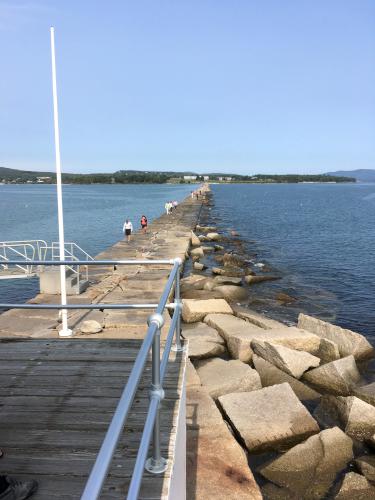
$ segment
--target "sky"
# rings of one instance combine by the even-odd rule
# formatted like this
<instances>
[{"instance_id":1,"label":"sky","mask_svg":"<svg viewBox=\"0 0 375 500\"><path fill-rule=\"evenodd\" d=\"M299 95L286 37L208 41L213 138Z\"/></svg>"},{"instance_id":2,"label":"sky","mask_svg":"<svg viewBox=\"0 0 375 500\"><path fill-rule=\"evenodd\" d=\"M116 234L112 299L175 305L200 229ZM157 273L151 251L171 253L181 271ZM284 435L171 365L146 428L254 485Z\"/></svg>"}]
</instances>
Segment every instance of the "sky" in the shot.
<instances>
[{"instance_id":1,"label":"sky","mask_svg":"<svg viewBox=\"0 0 375 500\"><path fill-rule=\"evenodd\" d=\"M313 173L375 167L375 2L371 0L196 0L79 1L67 0L0 0L0 166L30 170L54 170L54 152L50 41L49 26L55 27L62 166L64 172L112 172L122 169L194 171L202 173L221 172L251 175L259 173Z\"/></svg>"}]
</instances>

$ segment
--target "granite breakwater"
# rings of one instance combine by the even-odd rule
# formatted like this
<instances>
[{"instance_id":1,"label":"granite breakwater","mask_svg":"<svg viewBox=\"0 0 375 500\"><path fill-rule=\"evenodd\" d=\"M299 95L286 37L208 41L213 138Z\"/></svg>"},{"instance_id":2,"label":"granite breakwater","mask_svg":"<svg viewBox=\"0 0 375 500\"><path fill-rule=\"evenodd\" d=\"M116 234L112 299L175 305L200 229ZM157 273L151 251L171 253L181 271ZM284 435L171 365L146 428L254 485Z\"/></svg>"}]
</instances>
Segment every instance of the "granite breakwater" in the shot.
<instances>
[{"instance_id":1,"label":"granite breakwater","mask_svg":"<svg viewBox=\"0 0 375 500\"><path fill-rule=\"evenodd\" d=\"M191 483L201 499L218 497L226 485L232 498L292 499L296 500L372 498L375 494L375 383L369 383L366 370L368 360L373 359L374 350L365 337L357 333L301 313L296 324L286 324L259 314L248 307L249 294L256 296L257 283L279 277L264 269L253 269L250 256L241 251L242 244L237 234L222 230L219 225L203 225L201 220L192 237L190 272L183 280L183 335L189 340L190 374L188 382L188 402L195 411L188 414L188 437ZM286 303L293 299L286 295L278 298Z\"/></svg>"}]
</instances>

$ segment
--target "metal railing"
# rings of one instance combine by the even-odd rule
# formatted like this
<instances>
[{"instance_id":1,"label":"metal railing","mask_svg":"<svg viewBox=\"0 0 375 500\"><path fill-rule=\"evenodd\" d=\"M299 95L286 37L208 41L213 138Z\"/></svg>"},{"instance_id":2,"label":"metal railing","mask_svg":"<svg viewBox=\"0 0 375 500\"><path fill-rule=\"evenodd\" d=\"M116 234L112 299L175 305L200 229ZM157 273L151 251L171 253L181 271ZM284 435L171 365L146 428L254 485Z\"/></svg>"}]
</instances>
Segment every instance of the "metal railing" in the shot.
<instances>
[{"instance_id":1,"label":"metal railing","mask_svg":"<svg viewBox=\"0 0 375 500\"><path fill-rule=\"evenodd\" d=\"M19 269L27 276L33 276L36 272L31 261L35 261L35 259L42 260L46 257L45 256L43 249L47 244L44 240L20 240L16 241L8 241L0 242L0 269L8 270L12 259L22 257L23 261L17 261L14 265Z\"/></svg>"},{"instance_id":2,"label":"metal railing","mask_svg":"<svg viewBox=\"0 0 375 500\"><path fill-rule=\"evenodd\" d=\"M60 260L59 249L59 242L52 242L49 246L45 240L23 240L21 241L10 241L0 242L0 270L9 272L4 272L0 275L0 279L18 278L36 276L39 272L43 271L43 267L49 259L56 263ZM72 285L76 287L78 294L80 290L80 281L84 278L88 283L88 272L87 261L94 261L93 257L74 242L66 242L64 248L65 260L70 262L66 267L69 274L73 276ZM12 265L19 271L18 275L10 271L9 267L12 259L20 259ZM30 262L36 259L43 262L37 267ZM78 261L85 261L83 266L78 265ZM22 262L21 259L26 262Z\"/></svg>"},{"instance_id":3,"label":"metal railing","mask_svg":"<svg viewBox=\"0 0 375 500\"><path fill-rule=\"evenodd\" d=\"M127 500L136 500L140 490L144 469L153 474L163 473L167 468L167 460L161 456L160 441L160 404L164 397L163 382L171 349L178 351L183 351L181 344L181 310L180 287L180 274L182 263L180 257L172 260L120 260L112 261L106 260L76 261L75 264L116 266L121 265L173 265L168 279L158 304L107 304L103 303L89 304L68 304L64 305L48 304L0 304L0 308L39 309L155 309L154 313L149 316L147 332L136 358L128 380L125 386L85 487L81 500L94 500L98 499L109 471L115 451L121 436L151 349L152 353L152 380L150 390L150 403L132 476L127 495ZM161 330L164 323L163 314L168 309L174 310L165 343L162 359L160 361L160 342ZM69 261L41 261L31 261L31 265L68 265ZM152 438L152 455L147 457ZM174 302L168 301L174 289ZM9 261L10 265L20 261ZM171 346L175 338L175 347Z\"/></svg>"},{"instance_id":4,"label":"metal railing","mask_svg":"<svg viewBox=\"0 0 375 500\"><path fill-rule=\"evenodd\" d=\"M77 263L77 262L85 260L83 269L86 281L88 281L88 272L87 261L94 261L94 258L90 255L78 245L74 242L65 242L64 249L65 260L71 263L65 267L75 275L77 282L77 290L80 291L80 286L81 274L82 268ZM44 259L47 260L49 256L54 262L60 260L60 242L52 242L51 245L47 245L43 248L44 254Z\"/></svg>"}]
</instances>

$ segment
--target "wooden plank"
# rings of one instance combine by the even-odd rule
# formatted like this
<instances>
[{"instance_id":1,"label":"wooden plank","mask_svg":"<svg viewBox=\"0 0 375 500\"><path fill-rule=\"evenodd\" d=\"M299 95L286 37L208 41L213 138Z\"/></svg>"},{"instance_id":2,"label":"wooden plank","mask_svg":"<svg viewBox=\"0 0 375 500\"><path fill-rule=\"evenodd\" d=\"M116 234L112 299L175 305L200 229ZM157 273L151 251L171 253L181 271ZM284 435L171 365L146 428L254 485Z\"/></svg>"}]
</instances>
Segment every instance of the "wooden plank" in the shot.
<instances>
[{"instance_id":1,"label":"wooden plank","mask_svg":"<svg viewBox=\"0 0 375 500\"><path fill-rule=\"evenodd\" d=\"M0 442L5 454L1 461L2 473L37 479L40 484L38 493L33 497L37 500L79 499L129 374L141 342L96 340L93 344L89 340L64 342L43 340L35 341L0 343L0 397L2 408L0 415ZM150 369L148 365L134 400L132 409L114 457L109 476L101 497L110 500L125 497L130 480L149 404ZM171 363L164 382L166 397L161 404L161 434L162 454L167 457L171 432L175 432L174 421L179 396L177 391L181 365L179 355ZM161 499L164 480L171 471L167 471L164 475L158 477L145 474L139 499ZM125 344L130 346L126 351Z\"/></svg>"}]
</instances>

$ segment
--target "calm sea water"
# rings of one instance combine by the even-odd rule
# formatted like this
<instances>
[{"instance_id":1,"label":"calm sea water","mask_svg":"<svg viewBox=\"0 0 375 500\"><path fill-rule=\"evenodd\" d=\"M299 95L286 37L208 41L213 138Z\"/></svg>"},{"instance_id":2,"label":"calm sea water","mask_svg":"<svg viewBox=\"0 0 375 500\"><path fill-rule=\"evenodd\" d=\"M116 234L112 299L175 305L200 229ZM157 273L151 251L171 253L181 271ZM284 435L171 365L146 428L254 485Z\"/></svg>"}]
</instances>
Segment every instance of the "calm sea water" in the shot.
<instances>
[{"instance_id":1,"label":"calm sea water","mask_svg":"<svg viewBox=\"0 0 375 500\"><path fill-rule=\"evenodd\" d=\"M305 311L367 335L375 340L375 184L329 184L257 185L213 185L214 205L211 210L211 215L215 222L223 227L236 229L246 241L249 255L256 254L255 261L270 264L283 278L281 281L264 283L252 287L255 305L260 309L282 318L295 319L299 311ZM298 299L292 306L282 306L274 300L277 291L285 292Z\"/></svg>"},{"instance_id":2,"label":"calm sea water","mask_svg":"<svg viewBox=\"0 0 375 500\"><path fill-rule=\"evenodd\" d=\"M163 213L166 200L182 200L192 191L190 185L63 185L65 240L75 242L93 256L122 238L122 228L125 217L133 222L134 229L138 229L141 215L145 214L150 221ZM0 185L0 241L38 239L49 241L58 241L56 187L52 185ZM38 280L34 279L0 280L0 302L22 302L34 296L38 290Z\"/></svg>"}]
</instances>

